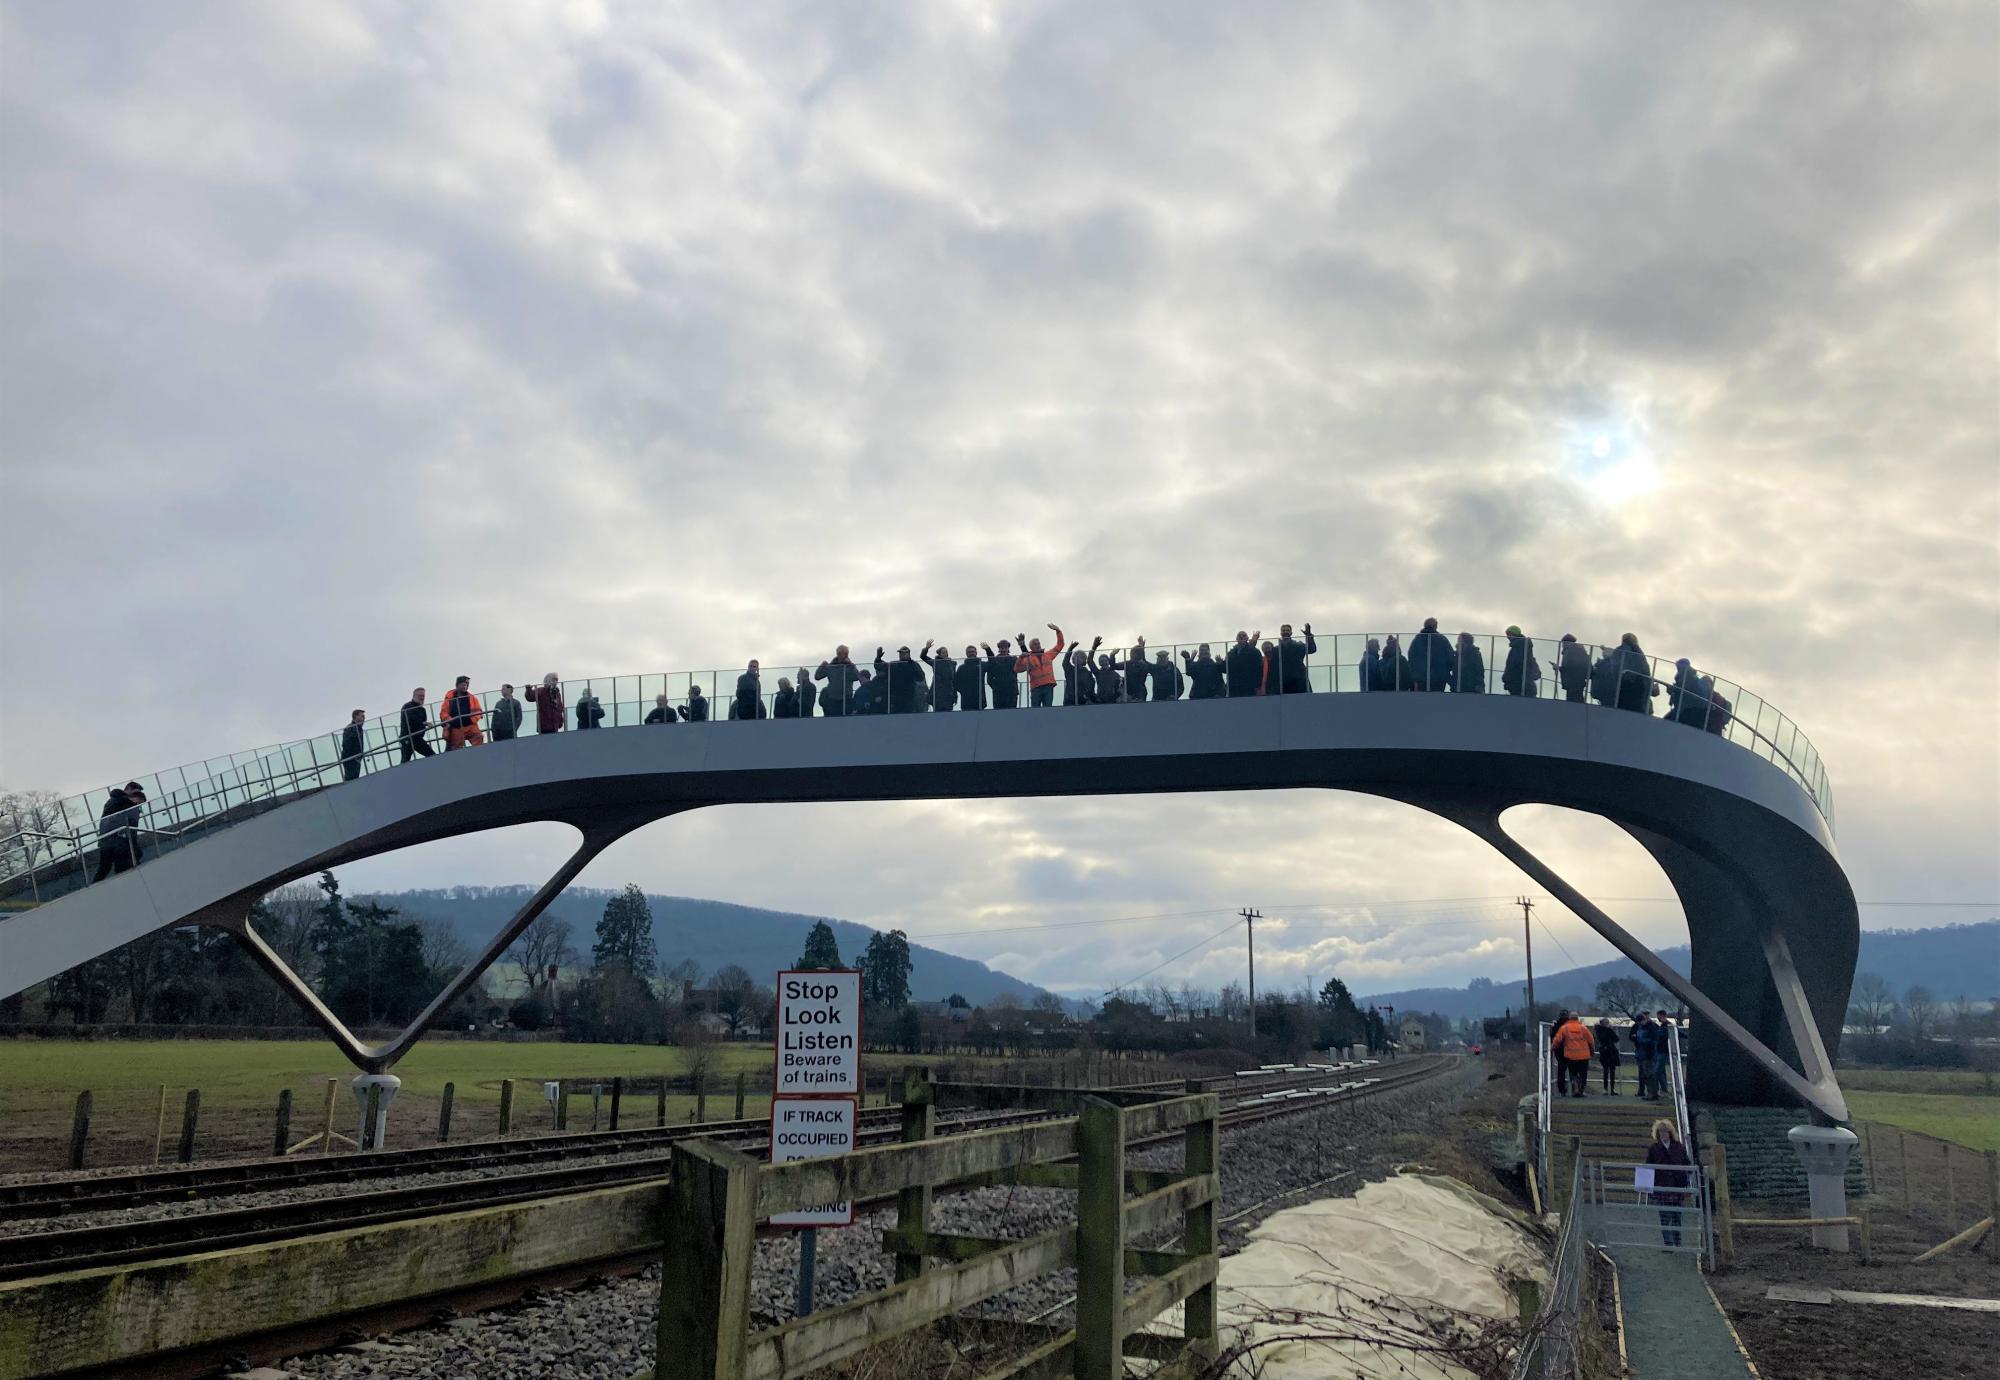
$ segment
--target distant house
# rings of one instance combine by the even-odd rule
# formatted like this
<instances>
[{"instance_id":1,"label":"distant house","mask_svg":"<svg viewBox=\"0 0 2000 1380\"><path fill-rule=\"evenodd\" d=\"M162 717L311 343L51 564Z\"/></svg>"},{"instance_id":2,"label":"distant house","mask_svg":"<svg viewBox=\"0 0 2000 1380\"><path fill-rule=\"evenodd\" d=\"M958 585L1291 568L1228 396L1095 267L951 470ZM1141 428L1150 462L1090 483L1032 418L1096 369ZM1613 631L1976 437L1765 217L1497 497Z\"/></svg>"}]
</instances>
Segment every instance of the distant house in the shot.
<instances>
[{"instance_id":1,"label":"distant house","mask_svg":"<svg viewBox=\"0 0 2000 1380\"><path fill-rule=\"evenodd\" d=\"M913 1001L908 1004L923 1018L944 1020L957 1023L969 1023L974 1009L967 1005L955 1006L945 1001Z\"/></svg>"},{"instance_id":2,"label":"distant house","mask_svg":"<svg viewBox=\"0 0 2000 1380\"><path fill-rule=\"evenodd\" d=\"M1424 1024L1419 1018L1409 1017L1402 1022L1399 1029L1398 1038L1401 1048L1410 1052L1423 1052L1426 1047L1426 1036Z\"/></svg>"}]
</instances>

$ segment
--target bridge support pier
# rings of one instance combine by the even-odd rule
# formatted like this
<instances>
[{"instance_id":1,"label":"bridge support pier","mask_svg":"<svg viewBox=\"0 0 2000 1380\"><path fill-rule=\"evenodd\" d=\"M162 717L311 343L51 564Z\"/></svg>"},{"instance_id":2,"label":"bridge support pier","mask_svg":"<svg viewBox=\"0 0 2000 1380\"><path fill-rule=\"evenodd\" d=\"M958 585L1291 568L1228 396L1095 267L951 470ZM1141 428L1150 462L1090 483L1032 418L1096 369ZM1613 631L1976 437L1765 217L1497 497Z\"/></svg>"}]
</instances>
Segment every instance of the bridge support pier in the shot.
<instances>
[{"instance_id":1,"label":"bridge support pier","mask_svg":"<svg viewBox=\"0 0 2000 1380\"><path fill-rule=\"evenodd\" d=\"M351 1089L357 1101L357 1145L373 1149L384 1149L389 1108L400 1088L401 1080L396 1075L371 1073L358 1075L352 1080ZM370 1128L368 1121L371 1090L377 1091L375 1106L375 1124Z\"/></svg>"}]
</instances>

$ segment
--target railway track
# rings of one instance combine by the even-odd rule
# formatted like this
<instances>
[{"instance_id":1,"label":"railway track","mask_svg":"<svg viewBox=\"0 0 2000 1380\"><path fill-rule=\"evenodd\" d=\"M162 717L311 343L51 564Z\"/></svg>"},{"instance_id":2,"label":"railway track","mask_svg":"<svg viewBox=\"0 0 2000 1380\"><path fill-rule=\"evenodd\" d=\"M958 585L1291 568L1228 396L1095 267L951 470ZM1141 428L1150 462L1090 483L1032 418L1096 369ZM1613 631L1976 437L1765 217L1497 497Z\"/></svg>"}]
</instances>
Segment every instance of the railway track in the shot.
<instances>
[{"instance_id":1,"label":"railway track","mask_svg":"<svg viewBox=\"0 0 2000 1380\"><path fill-rule=\"evenodd\" d=\"M661 1179L665 1179L675 1142L701 1136L753 1153L767 1145L768 1121L748 1119L668 1128L648 1128L371 1153L311 1161L266 1161L12 1186L18 1197L0 1209L21 1216L69 1215L168 1202L225 1201L240 1194L457 1170L462 1176L430 1183L230 1207L149 1219L131 1219L0 1236L0 1282L65 1271L111 1267ZM1225 1099L1224 1125L1240 1125L1368 1095L1431 1075L1438 1067L1427 1064L1403 1070L1375 1065L1337 1091L1314 1094L1307 1089L1328 1086L1340 1073L1325 1069L1268 1071L1269 1077L1208 1079L1239 1096ZM953 1128L986 1129L1052 1118L1047 1110L948 1114ZM859 1138L863 1146L893 1142L900 1134L900 1109L884 1108L864 1112ZM1121 1091L1182 1091L1183 1080L1124 1086ZM563 1160L623 1153L626 1158L567 1165Z\"/></svg>"}]
</instances>

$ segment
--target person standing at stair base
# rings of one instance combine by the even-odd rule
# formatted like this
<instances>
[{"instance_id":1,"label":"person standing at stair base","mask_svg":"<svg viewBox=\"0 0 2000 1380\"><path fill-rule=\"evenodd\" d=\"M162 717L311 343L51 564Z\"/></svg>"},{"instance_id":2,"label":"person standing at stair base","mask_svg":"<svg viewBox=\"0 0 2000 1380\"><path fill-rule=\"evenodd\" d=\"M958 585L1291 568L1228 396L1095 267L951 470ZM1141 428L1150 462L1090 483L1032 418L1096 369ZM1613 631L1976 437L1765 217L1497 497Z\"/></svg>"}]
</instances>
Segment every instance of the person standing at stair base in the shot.
<instances>
[{"instance_id":1,"label":"person standing at stair base","mask_svg":"<svg viewBox=\"0 0 2000 1380\"><path fill-rule=\"evenodd\" d=\"M1590 1031L1574 1013L1564 1010L1560 1015L1551 1040L1551 1048L1562 1061L1562 1071L1566 1078L1568 1096L1581 1098L1586 1095L1594 1043Z\"/></svg>"},{"instance_id":2,"label":"person standing at stair base","mask_svg":"<svg viewBox=\"0 0 2000 1380\"><path fill-rule=\"evenodd\" d=\"M1687 1196L1688 1172L1674 1166L1689 1167L1692 1162L1685 1146L1678 1138L1674 1124L1662 1118L1653 1123L1653 1142L1648 1146L1645 1161L1652 1171L1652 1186L1648 1192L1653 1202L1663 1205L1659 1210L1663 1243L1670 1248L1681 1245L1681 1211L1679 1206Z\"/></svg>"}]
</instances>

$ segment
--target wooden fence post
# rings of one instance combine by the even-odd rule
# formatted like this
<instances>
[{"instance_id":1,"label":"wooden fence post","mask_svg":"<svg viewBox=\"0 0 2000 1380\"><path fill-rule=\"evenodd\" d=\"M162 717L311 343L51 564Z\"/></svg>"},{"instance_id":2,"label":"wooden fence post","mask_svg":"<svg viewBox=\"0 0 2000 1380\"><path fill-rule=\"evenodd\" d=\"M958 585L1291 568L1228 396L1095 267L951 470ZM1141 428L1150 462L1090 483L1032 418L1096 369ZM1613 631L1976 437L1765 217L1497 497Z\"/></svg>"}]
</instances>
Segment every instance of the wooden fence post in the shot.
<instances>
[{"instance_id":1,"label":"wooden fence post","mask_svg":"<svg viewBox=\"0 0 2000 1380\"><path fill-rule=\"evenodd\" d=\"M323 1113L323 1125L320 1149L323 1154L333 1153L335 1138L335 1113L338 1083L338 1078L329 1078L327 1082Z\"/></svg>"},{"instance_id":2,"label":"wooden fence post","mask_svg":"<svg viewBox=\"0 0 2000 1380\"><path fill-rule=\"evenodd\" d=\"M1908 1144L1908 1135L1898 1128L1898 1137L1901 1174L1905 1213L1911 1213L1913 1201L1909 1171Z\"/></svg>"},{"instance_id":3,"label":"wooden fence post","mask_svg":"<svg viewBox=\"0 0 2000 1380\"><path fill-rule=\"evenodd\" d=\"M156 1130L152 1161L155 1166L159 1164L163 1146L164 1127L167 1096L167 1085L160 1085L158 1092L158 1106L156 1120Z\"/></svg>"},{"instance_id":4,"label":"wooden fence post","mask_svg":"<svg viewBox=\"0 0 2000 1380\"><path fill-rule=\"evenodd\" d=\"M1956 1196L1952 1149L1951 1144L1947 1142L1942 1146L1945 1172L1945 1198L1946 1204L1945 1227L1947 1235L1955 1234L1956 1230Z\"/></svg>"},{"instance_id":5,"label":"wooden fence post","mask_svg":"<svg viewBox=\"0 0 2000 1380\"><path fill-rule=\"evenodd\" d=\"M178 1162L184 1164L192 1163L194 1155L194 1149L200 1102L199 1089L189 1089L185 1100L183 1121L178 1148Z\"/></svg>"},{"instance_id":6,"label":"wooden fence post","mask_svg":"<svg viewBox=\"0 0 2000 1380\"><path fill-rule=\"evenodd\" d=\"M930 1068L906 1070L901 1110L901 1140L906 1143L927 1140L935 1134L935 1090ZM897 1201L897 1230L899 1234L925 1234L929 1232L932 1189L930 1185L899 1189ZM894 1262L894 1278L899 1284L917 1278L928 1269L926 1258L921 1251L910 1253L897 1251Z\"/></svg>"},{"instance_id":7,"label":"wooden fence post","mask_svg":"<svg viewBox=\"0 0 2000 1380\"><path fill-rule=\"evenodd\" d=\"M658 1081L656 1113L656 1127L664 1128L666 1122L667 1094L667 1079L663 1074Z\"/></svg>"},{"instance_id":8,"label":"wooden fence post","mask_svg":"<svg viewBox=\"0 0 2000 1380\"><path fill-rule=\"evenodd\" d=\"M500 1090L499 1125L498 1133L502 1138L511 1134L514 1107L515 1081L510 1078L502 1080Z\"/></svg>"},{"instance_id":9,"label":"wooden fence post","mask_svg":"<svg viewBox=\"0 0 2000 1380\"><path fill-rule=\"evenodd\" d=\"M615 1131L619 1128L623 1086L622 1076L614 1076L612 1081L608 1123L608 1130Z\"/></svg>"},{"instance_id":10,"label":"wooden fence post","mask_svg":"<svg viewBox=\"0 0 2000 1380\"><path fill-rule=\"evenodd\" d=\"M1124 1375L1124 1192L1125 1128L1122 1108L1094 1097L1081 1100L1077 1133L1079 1157L1078 1184L1076 1339L1074 1354L1074 1380L1121 1380Z\"/></svg>"},{"instance_id":11,"label":"wooden fence post","mask_svg":"<svg viewBox=\"0 0 2000 1380\"><path fill-rule=\"evenodd\" d=\"M276 1111L272 1156L283 1156L289 1149L293 1094L288 1088L281 1090Z\"/></svg>"},{"instance_id":12,"label":"wooden fence post","mask_svg":"<svg viewBox=\"0 0 2000 1380\"><path fill-rule=\"evenodd\" d=\"M566 1081L559 1082L555 1110L556 1131L567 1131L569 1104L569 1088Z\"/></svg>"},{"instance_id":13,"label":"wooden fence post","mask_svg":"<svg viewBox=\"0 0 2000 1380\"><path fill-rule=\"evenodd\" d=\"M362 1125L356 1148L358 1152L379 1149L377 1124L381 1109L381 1086L378 1082L368 1087L364 1108Z\"/></svg>"},{"instance_id":14,"label":"wooden fence post","mask_svg":"<svg viewBox=\"0 0 2000 1380\"><path fill-rule=\"evenodd\" d=\"M442 1143L449 1141L451 1124L455 1095L455 1082L448 1081L444 1086L442 1095L437 1134L437 1142Z\"/></svg>"},{"instance_id":15,"label":"wooden fence post","mask_svg":"<svg viewBox=\"0 0 2000 1380\"><path fill-rule=\"evenodd\" d=\"M1874 1258L1872 1242L1872 1209L1864 1204L1859 1209L1860 1258L1863 1264L1872 1263Z\"/></svg>"},{"instance_id":16,"label":"wooden fence post","mask_svg":"<svg viewBox=\"0 0 2000 1380\"><path fill-rule=\"evenodd\" d=\"M740 1071L735 1078L735 1096L734 1119L738 1121L745 1119L746 1074Z\"/></svg>"},{"instance_id":17,"label":"wooden fence post","mask_svg":"<svg viewBox=\"0 0 2000 1380\"><path fill-rule=\"evenodd\" d=\"M1711 1146L1712 1166L1711 1174L1714 1193L1718 1252L1721 1264L1726 1266L1733 1262L1734 1253L1733 1230L1733 1214L1725 1146L1719 1140Z\"/></svg>"},{"instance_id":18,"label":"wooden fence post","mask_svg":"<svg viewBox=\"0 0 2000 1380\"><path fill-rule=\"evenodd\" d=\"M74 1107L72 1127L68 1155L68 1168L74 1170L84 1168L86 1144L90 1126L94 1099L92 1091L86 1090L78 1094Z\"/></svg>"},{"instance_id":19,"label":"wooden fence post","mask_svg":"<svg viewBox=\"0 0 2000 1380\"><path fill-rule=\"evenodd\" d=\"M1216 1287L1212 1283L1189 1294L1184 1304L1184 1332L1188 1354L1203 1363L1213 1363L1219 1352ZM1183 1175L1219 1174L1220 1102L1218 1097L1214 1117L1189 1123L1184 1134ZM1186 1254L1214 1256L1218 1253L1217 1204L1213 1200L1186 1211L1183 1249ZM1204 1090L1199 1080L1189 1079L1184 1086L1187 1095L1199 1095Z\"/></svg>"},{"instance_id":20,"label":"wooden fence post","mask_svg":"<svg viewBox=\"0 0 2000 1380\"><path fill-rule=\"evenodd\" d=\"M674 1145L666 1220L656 1354L658 1380L742 1380L747 1360L750 1308L755 1251L757 1161L724 1147L697 1140Z\"/></svg>"}]
</instances>

